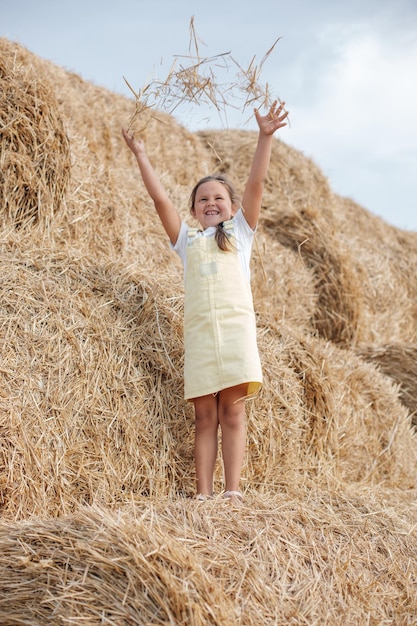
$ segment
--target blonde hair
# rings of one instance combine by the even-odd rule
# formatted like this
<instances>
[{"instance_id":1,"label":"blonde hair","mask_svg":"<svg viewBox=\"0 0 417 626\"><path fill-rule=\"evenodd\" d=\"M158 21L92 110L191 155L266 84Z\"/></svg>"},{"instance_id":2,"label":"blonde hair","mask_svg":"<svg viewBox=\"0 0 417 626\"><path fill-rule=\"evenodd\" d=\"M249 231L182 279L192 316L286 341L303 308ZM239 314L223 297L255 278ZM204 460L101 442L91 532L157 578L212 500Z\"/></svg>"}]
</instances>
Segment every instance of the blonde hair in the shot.
<instances>
[{"instance_id":1,"label":"blonde hair","mask_svg":"<svg viewBox=\"0 0 417 626\"><path fill-rule=\"evenodd\" d=\"M196 195L197 191L201 184L211 181L216 181L222 183L225 187L229 195L232 204L239 206L240 202L240 198L237 193L232 183L222 174L216 174L207 176L199 180L191 191L189 203L190 203L190 213L193 213ZM223 251L230 251L232 248L229 238L223 227L223 221L216 226L215 240L219 248Z\"/></svg>"}]
</instances>

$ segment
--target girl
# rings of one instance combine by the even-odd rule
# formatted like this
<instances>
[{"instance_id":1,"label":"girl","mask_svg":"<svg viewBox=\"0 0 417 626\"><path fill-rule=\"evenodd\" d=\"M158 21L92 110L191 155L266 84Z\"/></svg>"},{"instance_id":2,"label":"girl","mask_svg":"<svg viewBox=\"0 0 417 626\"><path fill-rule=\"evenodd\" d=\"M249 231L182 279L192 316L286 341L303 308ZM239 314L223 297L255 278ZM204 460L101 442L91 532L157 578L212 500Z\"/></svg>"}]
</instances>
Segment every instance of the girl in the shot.
<instances>
[{"instance_id":1,"label":"girl","mask_svg":"<svg viewBox=\"0 0 417 626\"><path fill-rule=\"evenodd\" d=\"M256 394L262 383L262 374L256 340L256 330L250 283L249 260L260 211L264 180L269 166L273 135L276 130L286 125L284 105L274 102L264 117L255 108L255 116L259 129L258 140L240 208L239 201L231 184L221 175L206 177L199 181L191 192L190 213L199 222L201 230L191 229L180 217L169 198L146 154L143 141L135 137L133 132L122 128L123 137L136 158L143 181L173 248L179 254L184 266L185 296L184 310L185 378L185 399L193 402L195 414L195 462L197 482L197 498L201 500L211 497L213 490L213 477L218 449L218 429L221 428L225 489L224 496L237 504L242 498L239 486L246 445L245 400Z\"/></svg>"}]
</instances>

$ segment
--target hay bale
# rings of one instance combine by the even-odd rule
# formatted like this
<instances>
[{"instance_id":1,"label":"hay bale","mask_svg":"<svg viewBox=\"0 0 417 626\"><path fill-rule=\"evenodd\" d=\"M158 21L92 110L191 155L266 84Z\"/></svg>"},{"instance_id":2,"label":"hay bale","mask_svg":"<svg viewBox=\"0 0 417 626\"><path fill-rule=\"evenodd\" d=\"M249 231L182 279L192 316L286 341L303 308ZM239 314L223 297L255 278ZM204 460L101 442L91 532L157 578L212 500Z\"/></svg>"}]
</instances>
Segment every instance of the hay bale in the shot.
<instances>
[{"instance_id":1,"label":"hay bale","mask_svg":"<svg viewBox=\"0 0 417 626\"><path fill-rule=\"evenodd\" d=\"M415 506L404 503L393 508L383 503L383 495L374 490L351 493L341 490L324 490L306 482L302 485L287 485L287 490L274 496L250 498L240 509L233 509L221 498L208 503L137 500L114 513L98 507L80 509L71 516L53 520L34 519L11 524L0 523L0 622L5 623L28 623L32 625L89 623L202 625L211 624L239 624L253 626L261 624L324 623L330 626L388 622L399 626L413 621L417 609L415 543L417 539Z\"/></svg>"},{"instance_id":2,"label":"hay bale","mask_svg":"<svg viewBox=\"0 0 417 626\"><path fill-rule=\"evenodd\" d=\"M380 218L348 199L338 198L333 217L334 227L339 234L340 246L354 257L362 290L362 325L359 342L363 346L380 346L388 344L414 344L417 339L417 275L415 269L417 262L417 233L400 230L386 223Z\"/></svg>"},{"instance_id":3,"label":"hay bale","mask_svg":"<svg viewBox=\"0 0 417 626\"><path fill-rule=\"evenodd\" d=\"M265 225L274 235L282 245L287 246L301 257L312 273L317 296L316 308L312 322L319 335L338 344L349 345L355 344L361 331L362 286L355 271L355 263L352 257L340 249L338 240L332 232L330 224L319 211L311 208L281 214L276 220L269 219L265 220Z\"/></svg>"},{"instance_id":4,"label":"hay bale","mask_svg":"<svg viewBox=\"0 0 417 626\"><path fill-rule=\"evenodd\" d=\"M175 290L169 276L155 281L145 272L112 263L100 265L95 258L79 259L13 251L1 257L0 316L3 366L0 372L3 408L0 418L1 438L1 509L4 517L21 519L34 514L64 515L87 503L99 502L111 507L135 494L152 498L190 496L194 493L193 422L191 406L183 400L182 290ZM416 457L407 414L398 399L398 393L387 378L352 354L289 327L283 332L282 323L269 326L265 313L260 328L259 344L264 365L265 387L259 399L248 405L248 453L242 484L268 494L279 492L284 476L298 480L307 473L321 482L384 483L392 487L413 488L416 480ZM222 489L221 464L217 465L216 492Z\"/></svg>"},{"instance_id":5,"label":"hay bale","mask_svg":"<svg viewBox=\"0 0 417 626\"><path fill-rule=\"evenodd\" d=\"M21 256L15 253L2 258L3 278L1 286L0 323L5 332L1 338L2 366L0 373L4 410L0 415L1 441L2 513L20 517L35 513L61 514L84 502L104 501L110 504L133 492L159 497L168 487L191 491L193 480L189 407L184 404L182 380L182 300L179 293L173 298L171 287L150 279L147 273L134 274L115 264L101 266L93 259L74 259L39 255Z\"/></svg>"},{"instance_id":6,"label":"hay bale","mask_svg":"<svg viewBox=\"0 0 417 626\"><path fill-rule=\"evenodd\" d=\"M0 622L5 623L22 623L38 625L88 622L90 624L192 624L196 626L210 624L233 623L233 606L223 594L219 581L207 572L182 542L168 537L156 524L122 515L112 515L104 510L93 509L78 512L74 517L51 521L37 520L10 527L7 538L4 525L0 530L2 553L0 569Z\"/></svg>"},{"instance_id":7,"label":"hay bale","mask_svg":"<svg viewBox=\"0 0 417 626\"><path fill-rule=\"evenodd\" d=\"M70 151L69 142L62 119L58 111L56 94L53 86L32 67L30 54L20 47L1 38L0 43L0 109L1 113L0 158L0 222L10 222L15 226L37 222L51 217L61 207L68 184L70 172Z\"/></svg>"},{"instance_id":8,"label":"hay bale","mask_svg":"<svg viewBox=\"0 0 417 626\"><path fill-rule=\"evenodd\" d=\"M374 346L363 347L359 352L367 361L374 363L399 386L401 399L405 406L409 409L414 425L417 425L417 345L410 345L392 344L394 345Z\"/></svg>"},{"instance_id":9,"label":"hay bale","mask_svg":"<svg viewBox=\"0 0 417 626\"><path fill-rule=\"evenodd\" d=\"M250 404L248 423L249 451L245 476L249 486L256 485L261 492L277 492L288 478L296 482L303 476L314 476L319 484L384 484L406 490L414 488L416 483L417 453L415 442L411 432L409 415L398 396L399 392L390 379L355 355L330 343L299 335L296 330L286 327L277 339L264 328L260 340L260 351L264 356L264 389L256 404Z\"/></svg>"}]
</instances>

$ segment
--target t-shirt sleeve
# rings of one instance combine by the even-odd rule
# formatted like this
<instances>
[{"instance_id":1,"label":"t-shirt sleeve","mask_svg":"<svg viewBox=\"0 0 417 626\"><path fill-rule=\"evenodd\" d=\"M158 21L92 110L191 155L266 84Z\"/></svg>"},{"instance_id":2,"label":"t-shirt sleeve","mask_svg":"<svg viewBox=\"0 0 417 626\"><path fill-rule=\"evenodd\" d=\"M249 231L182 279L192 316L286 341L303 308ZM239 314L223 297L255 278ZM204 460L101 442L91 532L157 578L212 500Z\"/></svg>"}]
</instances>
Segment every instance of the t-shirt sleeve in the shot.
<instances>
[{"instance_id":1,"label":"t-shirt sleeve","mask_svg":"<svg viewBox=\"0 0 417 626\"><path fill-rule=\"evenodd\" d=\"M250 261L253 243L256 231L251 228L247 222L241 209L239 209L234 218L235 234L239 256L242 268L248 281L250 281Z\"/></svg>"},{"instance_id":2,"label":"t-shirt sleeve","mask_svg":"<svg viewBox=\"0 0 417 626\"><path fill-rule=\"evenodd\" d=\"M239 209L234 218L234 221L240 231L244 233L248 238L252 239L257 229L257 225L255 229L253 229L250 227L244 216L244 213L242 209Z\"/></svg>"}]
</instances>

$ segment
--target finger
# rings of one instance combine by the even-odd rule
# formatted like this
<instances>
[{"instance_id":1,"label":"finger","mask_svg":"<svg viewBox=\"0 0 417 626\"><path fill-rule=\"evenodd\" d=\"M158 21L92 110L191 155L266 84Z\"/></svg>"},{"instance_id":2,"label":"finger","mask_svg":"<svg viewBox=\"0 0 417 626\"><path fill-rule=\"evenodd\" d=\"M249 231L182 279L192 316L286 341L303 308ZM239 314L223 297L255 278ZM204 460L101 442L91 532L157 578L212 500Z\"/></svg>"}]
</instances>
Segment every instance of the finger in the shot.
<instances>
[{"instance_id":1,"label":"finger","mask_svg":"<svg viewBox=\"0 0 417 626\"><path fill-rule=\"evenodd\" d=\"M281 115L279 114L284 110L285 104L285 102L281 102L280 101L279 106L276 112L277 115Z\"/></svg>"},{"instance_id":2,"label":"finger","mask_svg":"<svg viewBox=\"0 0 417 626\"><path fill-rule=\"evenodd\" d=\"M271 105L269 113L272 116L276 115L275 114L276 107L278 102L276 99Z\"/></svg>"},{"instance_id":3,"label":"finger","mask_svg":"<svg viewBox=\"0 0 417 626\"><path fill-rule=\"evenodd\" d=\"M278 102L278 100L275 100L271 106L270 109L268 116L272 118L276 118L280 116L285 107L285 102L279 102L279 106L277 108Z\"/></svg>"}]
</instances>

